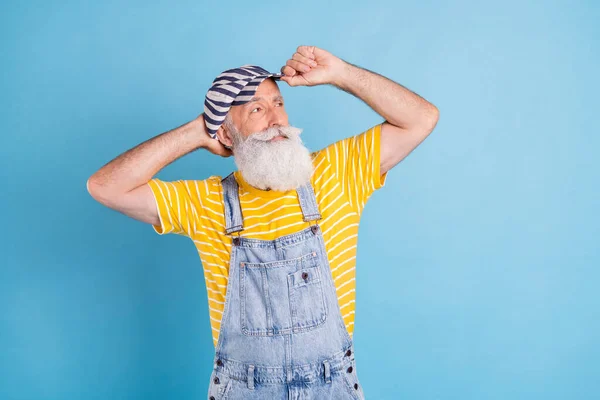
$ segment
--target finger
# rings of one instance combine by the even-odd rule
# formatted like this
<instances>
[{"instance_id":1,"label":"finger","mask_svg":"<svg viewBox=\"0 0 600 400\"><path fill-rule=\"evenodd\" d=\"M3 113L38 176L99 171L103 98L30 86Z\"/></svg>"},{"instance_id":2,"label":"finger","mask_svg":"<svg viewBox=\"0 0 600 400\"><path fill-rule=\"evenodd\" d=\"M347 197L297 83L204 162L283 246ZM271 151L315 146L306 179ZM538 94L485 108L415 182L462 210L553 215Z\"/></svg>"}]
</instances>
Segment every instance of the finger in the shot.
<instances>
[{"instance_id":1,"label":"finger","mask_svg":"<svg viewBox=\"0 0 600 400\"><path fill-rule=\"evenodd\" d=\"M315 59L314 50L314 46L300 46L297 48L297 52L306 57L311 59Z\"/></svg>"},{"instance_id":2,"label":"finger","mask_svg":"<svg viewBox=\"0 0 600 400\"><path fill-rule=\"evenodd\" d=\"M286 83L291 86L295 86L294 80L295 76L284 76L280 79Z\"/></svg>"},{"instance_id":3,"label":"finger","mask_svg":"<svg viewBox=\"0 0 600 400\"><path fill-rule=\"evenodd\" d=\"M308 60L305 62L301 60L297 59L300 57L305 57L296 53L295 58L294 57L287 61L292 61L296 63L298 63L291 66L295 68L295 69L301 72L306 72L310 71L313 66L311 65L312 61ZM315 65L316 67L316 62Z\"/></svg>"},{"instance_id":4,"label":"finger","mask_svg":"<svg viewBox=\"0 0 600 400\"><path fill-rule=\"evenodd\" d=\"M294 76L286 76L281 78L281 80L285 81L289 86L293 87L297 86L301 86L305 81L300 75L296 75Z\"/></svg>"},{"instance_id":5,"label":"finger","mask_svg":"<svg viewBox=\"0 0 600 400\"><path fill-rule=\"evenodd\" d=\"M285 82L290 86L294 86L293 81L295 77L293 76L284 76L280 78L280 79Z\"/></svg>"},{"instance_id":6,"label":"finger","mask_svg":"<svg viewBox=\"0 0 600 400\"><path fill-rule=\"evenodd\" d=\"M316 67L317 65L317 63L313 60L299 53L295 53L292 57L292 59L298 61L307 65L310 67Z\"/></svg>"},{"instance_id":7,"label":"finger","mask_svg":"<svg viewBox=\"0 0 600 400\"><path fill-rule=\"evenodd\" d=\"M289 59L286 64L294 69L299 72L309 72L311 68L309 66L298 61L293 60Z\"/></svg>"},{"instance_id":8,"label":"finger","mask_svg":"<svg viewBox=\"0 0 600 400\"><path fill-rule=\"evenodd\" d=\"M286 76L293 76L296 74L296 70L293 68L286 65L281 68L281 72Z\"/></svg>"}]
</instances>

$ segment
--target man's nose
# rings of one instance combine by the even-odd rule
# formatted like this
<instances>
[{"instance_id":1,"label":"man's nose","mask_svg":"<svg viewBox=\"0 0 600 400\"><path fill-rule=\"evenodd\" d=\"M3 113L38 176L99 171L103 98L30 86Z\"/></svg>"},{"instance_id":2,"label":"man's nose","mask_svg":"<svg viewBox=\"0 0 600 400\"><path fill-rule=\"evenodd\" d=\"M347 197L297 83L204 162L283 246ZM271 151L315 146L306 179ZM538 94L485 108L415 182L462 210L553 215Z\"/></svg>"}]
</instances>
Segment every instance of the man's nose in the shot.
<instances>
[{"instance_id":1,"label":"man's nose","mask_svg":"<svg viewBox=\"0 0 600 400\"><path fill-rule=\"evenodd\" d=\"M269 127L280 126L287 126L287 115L283 112L275 110L271 112L269 123Z\"/></svg>"}]
</instances>

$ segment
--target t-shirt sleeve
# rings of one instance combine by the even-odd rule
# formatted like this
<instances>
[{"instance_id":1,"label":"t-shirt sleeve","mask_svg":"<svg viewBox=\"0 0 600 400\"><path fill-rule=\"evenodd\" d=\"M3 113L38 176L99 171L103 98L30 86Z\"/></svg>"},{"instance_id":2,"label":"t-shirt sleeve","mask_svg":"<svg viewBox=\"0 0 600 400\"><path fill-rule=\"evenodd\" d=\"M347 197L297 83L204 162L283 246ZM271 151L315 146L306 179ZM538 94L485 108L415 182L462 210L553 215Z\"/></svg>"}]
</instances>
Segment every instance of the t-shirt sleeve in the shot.
<instances>
[{"instance_id":1,"label":"t-shirt sleeve","mask_svg":"<svg viewBox=\"0 0 600 400\"><path fill-rule=\"evenodd\" d=\"M199 223L202 201L204 185L197 181L191 180L165 181L155 178L147 182L153 192L160 221L160 225L153 225L154 230L160 235L172 233L190 237Z\"/></svg>"},{"instance_id":2,"label":"t-shirt sleeve","mask_svg":"<svg viewBox=\"0 0 600 400\"><path fill-rule=\"evenodd\" d=\"M324 149L325 157L330 163L348 198L349 203L355 210L360 215L372 193L383 187L388 173L380 174L380 161L381 123L359 134L334 143Z\"/></svg>"}]
</instances>

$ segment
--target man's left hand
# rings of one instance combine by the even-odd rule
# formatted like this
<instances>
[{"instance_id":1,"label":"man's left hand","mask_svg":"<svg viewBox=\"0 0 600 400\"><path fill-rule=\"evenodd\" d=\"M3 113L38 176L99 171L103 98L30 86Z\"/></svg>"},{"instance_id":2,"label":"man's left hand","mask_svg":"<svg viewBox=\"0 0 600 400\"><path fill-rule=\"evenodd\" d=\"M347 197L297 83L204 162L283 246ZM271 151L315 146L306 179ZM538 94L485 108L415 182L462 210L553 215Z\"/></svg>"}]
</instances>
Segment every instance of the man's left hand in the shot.
<instances>
[{"instance_id":1,"label":"man's left hand","mask_svg":"<svg viewBox=\"0 0 600 400\"><path fill-rule=\"evenodd\" d=\"M344 61L328 52L314 46L299 46L294 54L280 70L285 75L280 79L286 82L291 86L313 86L323 84L332 84L339 79L344 70Z\"/></svg>"}]
</instances>

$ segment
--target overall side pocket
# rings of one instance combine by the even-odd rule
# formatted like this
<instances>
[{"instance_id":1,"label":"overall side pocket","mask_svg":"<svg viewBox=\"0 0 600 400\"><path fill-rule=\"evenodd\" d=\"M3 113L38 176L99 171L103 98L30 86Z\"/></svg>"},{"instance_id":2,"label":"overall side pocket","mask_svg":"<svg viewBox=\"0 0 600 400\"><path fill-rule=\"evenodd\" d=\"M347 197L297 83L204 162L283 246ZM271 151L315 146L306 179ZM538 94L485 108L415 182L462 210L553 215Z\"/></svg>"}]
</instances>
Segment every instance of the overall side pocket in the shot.
<instances>
[{"instance_id":1,"label":"overall side pocket","mask_svg":"<svg viewBox=\"0 0 600 400\"><path fill-rule=\"evenodd\" d=\"M320 270L318 265L304 264L296 271L288 275L290 310L293 328L294 332L299 332L309 330L318 326L325 322L327 315L327 311Z\"/></svg>"}]
</instances>

